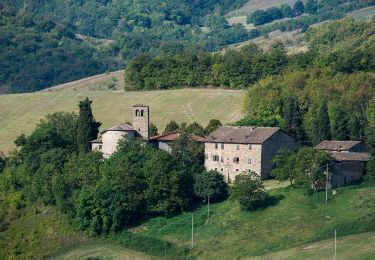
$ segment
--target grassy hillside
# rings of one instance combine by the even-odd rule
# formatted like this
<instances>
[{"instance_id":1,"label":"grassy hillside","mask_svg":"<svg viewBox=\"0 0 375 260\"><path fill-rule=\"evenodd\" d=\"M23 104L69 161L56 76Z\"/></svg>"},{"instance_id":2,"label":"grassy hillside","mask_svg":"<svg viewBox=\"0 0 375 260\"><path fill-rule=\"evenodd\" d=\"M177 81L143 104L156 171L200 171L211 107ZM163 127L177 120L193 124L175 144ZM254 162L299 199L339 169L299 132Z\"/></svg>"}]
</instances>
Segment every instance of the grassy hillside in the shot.
<instances>
[{"instance_id":1,"label":"grassy hillside","mask_svg":"<svg viewBox=\"0 0 375 260\"><path fill-rule=\"evenodd\" d=\"M93 100L94 117L103 123L102 129L120 123L132 120L131 106L137 103L141 103L149 105L151 109L151 120L161 131L170 120L180 122L191 122L196 121L204 125L212 118L220 119L223 123L233 122L241 117L240 104L242 91L229 91L221 89L185 89L165 91L143 92L125 92L121 90L109 90L107 86L114 85L113 89L123 87L122 71L114 73L102 75L52 88L42 92L23 94L0 95L0 151L6 152L14 147L13 140L19 135L23 133L27 134L31 133L37 123L47 114L59 111L77 111L77 103L87 96Z\"/></svg>"},{"instance_id":2,"label":"grassy hillside","mask_svg":"<svg viewBox=\"0 0 375 260\"><path fill-rule=\"evenodd\" d=\"M239 8L236 9L232 11L227 15L229 16L233 16L243 14L247 15L247 14L255 11L261 9L265 9L276 6L280 6L283 4L287 4L293 6L293 4L297 1L295 0L249 0L248 2Z\"/></svg>"},{"instance_id":3,"label":"grassy hillside","mask_svg":"<svg viewBox=\"0 0 375 260\"><path fill-rule=\"evenodd\" d=\"M325 204L325 196L324 192L309 196L304 195L300 190L292 190L281 188L274 189L270 191L273 201L267 208L253 212L245 212L240 210L238 205L230 200L211 205L211 217L207 221L207 207L204 206L194 211L194 249L187 253L191 257L196 257L200 259L233 259L238 257L242 258L257 259L328 259L332 257L333 249L333 235L335 228L338 233L338 259L372 259L375 255L375 249L372 245L375 234L375 186L370 184L351 186L339 189L337 194ZM170 218L154 218L143 224L130 230L135 237L142 237L154 242L156 248L160 245L159 256L172 255L176 251L170 252L168 247L164 250L164 242L171 242L175 248L186 249L190 248L191 242L191 212ZM84 245L60 252L61 259L72 259L80 257L90 256L96 252L93 246ZM101 243L104 251L113 248L110 259L119 259L116 255L124 250L122 247L115 247L111 244ZM137 250L137 246L126 244L119 235L115 241L119 244ZM273 188L275 183L271 182L268 186Z\"/></svg>"}]
</instances>

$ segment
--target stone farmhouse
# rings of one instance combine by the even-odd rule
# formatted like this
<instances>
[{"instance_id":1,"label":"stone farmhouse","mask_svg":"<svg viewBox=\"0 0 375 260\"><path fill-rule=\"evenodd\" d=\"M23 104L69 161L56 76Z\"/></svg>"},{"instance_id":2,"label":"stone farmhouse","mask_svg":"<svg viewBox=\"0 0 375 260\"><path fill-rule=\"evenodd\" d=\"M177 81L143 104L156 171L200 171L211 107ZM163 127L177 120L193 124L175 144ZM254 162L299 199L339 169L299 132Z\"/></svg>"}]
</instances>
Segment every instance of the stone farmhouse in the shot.
<instances>
[{"instance_id":1,"label":"stone farmhouse","mask_svg":"<svg viewBox=\"0 0 375 260\"><path fill-rule=\"evenodd\" d=\"M205 166L207 170L216 170L223 174L227 182L233 181L237 175L244 171L250 170L260 175L262 179L268 178L273 168L273 164L272 159L280 148L285 148L290 150L295 149L296 145L294 140L289 134L277 127L245 127L223 126L212 133L203 141L205 145Z\"/></svg>"},{"instance_id":2,"label":"stone farmhouse","mask_svg":"<svg viewBox=\"0 0 375 260\"><path fill-rule=\"evenodd\" d=\"M342 186L361 179L365 173L366 164L370 159L370 155L367 151L365 145L360 141L332 141L324 140L314 148L325 151L331 154L335 161L336 162L330 170L331 174L330 178L330 182L332 187L337 187Z\"/></svg>"}]
</instances>

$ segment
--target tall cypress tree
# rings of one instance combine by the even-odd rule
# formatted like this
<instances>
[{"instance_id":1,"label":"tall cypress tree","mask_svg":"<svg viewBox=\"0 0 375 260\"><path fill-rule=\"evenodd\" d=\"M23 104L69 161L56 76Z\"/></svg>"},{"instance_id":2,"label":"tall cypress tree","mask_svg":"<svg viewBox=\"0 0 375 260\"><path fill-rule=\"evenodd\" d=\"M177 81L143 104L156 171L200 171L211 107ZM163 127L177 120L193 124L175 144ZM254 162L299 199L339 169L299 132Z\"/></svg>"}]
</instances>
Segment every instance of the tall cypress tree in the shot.
<instances>
[{"instance_id":1,"label":"tall cypress tree","mask_svg":"<svg viewBox=\"0 0 375 260\"><path fill-rule=\"evenodd\" d=\"M337 140L346 140L349 138L348 127L348 121L345 112L342 107L338 104L334 102L332 102L329 107L330 123L331 129L332 139Z\"/></svg>"},{"instance_id":2,"label":"tall cypress tree","mask_svg":"<svg viewBox=\"0 0 375 260\"><path fill-rule=\"evenodd\" d=\"M300 141L304 140L305 135L303 127L302 117L300 109L297 98L293 96L288 96L284 102L282 114L283 114L284 124L284 129L290 133L295 136L296 139Z\"/></svg>"},{"instance_id":3,"label":"tall cypress tree","mask_svg":"<svg viewBox=\"0 0 375 260\"><path fill-rule=\"evenodd\" d=\"M96 121L92 113L91 105L92 101L87 98L79 102L79 115L77 125L77 145L80 152L86 152L90 150L90 141L96 139L98 135L101 123Z\"/></svg>"},{"instance_id":4,"label":"tall cypress tree","mask_svg":"<svg viewBox=\"0 0 375 260\"><path fill-rule=\"evenodd\" d=\"M330 123L329 118L328 109L326 101L322 100L324 101L321 101L317 109L316 117L315 130L315 142L317 143L323 140L327 140L331 139L330 128Z\"/></svg>"}]
</instances>

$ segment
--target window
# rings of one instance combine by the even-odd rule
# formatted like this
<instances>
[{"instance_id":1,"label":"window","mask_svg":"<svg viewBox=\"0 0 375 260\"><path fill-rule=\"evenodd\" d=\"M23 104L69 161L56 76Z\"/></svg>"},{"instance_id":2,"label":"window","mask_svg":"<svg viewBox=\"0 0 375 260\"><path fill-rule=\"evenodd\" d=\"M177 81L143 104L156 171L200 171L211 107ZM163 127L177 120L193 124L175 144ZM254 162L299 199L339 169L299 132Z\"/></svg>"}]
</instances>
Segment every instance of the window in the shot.
<instances>
[{"instance_id":1,"label":"window","mask_svg":"<svg viewBox=\"0 0 375 260\"><path fill-rule=\"evenodd\" d=\"M238 170L240 169L236 169L236 172L240 171Z\"/></svg>"},{"instance_id":2,"label":"window","mask_svg":"<svg viewBox=\"0 0 375 260\"><path fill-rule=\"evenodd\" d=\"M215 143L215 149L218 149L218 143Z\"/></svg>"},{"instance_id":3,"label":"window","mask_svg":"<svg viewBox=\"0 0 375 260\"><path fill-rule=\"evenodd\" d=\"M236 150L240 150L240 144L236 144Z\"/></svg>"},{"instance_id":4,"label":"window","mask_svg":"<svg viewBox=\"0 0 375 260\"><path fill-rule=\"evenodd\" d=\"M219 156L215 155L213 155L213 161L219 161Z\"/></svg>"},{"instance_id":5,"label":"window","mask_svg":"<svg viewBox=\"0 0 375 260\"><path fill-rule=\"evenodd\" d=\"M239 162L239 157L234 157L233 160L233 162L238 164Z\"/></svg>"},{"instance_id":6,"label":"window","mask_svg":"<svg viewBox=\"0 0 375 260\"><path fill-rule=\"evenodd\" d=\"M141 117L145 116L144 115L144 110L141 110Z\"/></svg>"},{"instance_id":7,"label":"window","mask_svg":"<svg viewBox=\"0 0 375 260\"><path fill-rule=\"evenodd\" d=\"M248 146L248 150L252 150L252 144L249 144Z\"/></svg>"},{"instance_id":8,"label":"window","mask_svg":"<svg viewBox=\"0 0 375 260\"><path fill-rule=\"evenodd\" d=\"M224 149L224 143L221 143L221 149Z\"/></svg>"},{"instance_id":9,"label":"window","mask_svg":"<svg viewBox=\"0 0 375 260\"><path fill-rule=\"evenodd\" d=\"M221 172L223 172L223 168L221 168Z\"/></svg>"},{"instance_id":10,"label":"window","mask_svg":"<svg viewBox=\"0 0 375 260\"><path fill-rule=\"evenodd\" d=\"M215 171L217 171L217 168L215 168Z\"/></svg>"},{"instance_id":11,"label":"window","mask_svg":"<svg viewBox=\"0 0 375 260\"><path fill-rule=\"evenodd\" d=\"M248 158L248 164L252 164L252 162L251 158Z\"/></svg>"},{"instance_id":12,"label":"window","mask_svg":"<svg viewBox=\"0 0 375 260\"><path fill-rule=\"evenodd\" d=\"M135 114L138 118L139 114L140 114L138 109L135 111Z\"/></svg>"},{"instance_id":13,"label":"window","mask_svg":"<svg viewBox=\"0 0 375 260\"><path fill-rule=\"evenodd\" d=\"M102 145L99 145L99 150L102 150Z\"/></svg>"},{"instance_id":14,"label":"window","mask_svg":"<svg viewBox=\"0 0 375 260\"><path fill-rule=\"evenodd\" d=\"M224 163L224 157L221 157L220 160L221 163Z\"/></svg>"}]
</instances>

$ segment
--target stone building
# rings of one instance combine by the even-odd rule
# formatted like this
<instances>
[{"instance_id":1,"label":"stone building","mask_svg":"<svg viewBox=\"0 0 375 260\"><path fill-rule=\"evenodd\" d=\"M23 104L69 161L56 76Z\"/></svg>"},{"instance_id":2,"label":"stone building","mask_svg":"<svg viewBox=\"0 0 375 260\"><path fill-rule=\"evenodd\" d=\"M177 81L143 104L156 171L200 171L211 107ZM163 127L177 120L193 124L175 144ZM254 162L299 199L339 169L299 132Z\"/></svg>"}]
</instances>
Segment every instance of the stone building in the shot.
<instances>
[{"instance_id":1,"label":"stone building","mask_svg":"<svg viewBox=\"0 0 375 260\"><path fill-rule=\"evenodd\" d=\"M342 186L361 179L365 173L366 164L370 159L370 155L367 151L365 145L360 141L332 141L324 140L314 148L325 151L331 154L331 155L335 160L335 164L330 167L330 182L333 187L337 187Z\"/></svg>"},{"instance_id":2,"label":"stone building","mask_svg":"<svg viewBox=\"0 0 375 260\"><path fill-rule=\"evenodd\" d=\"M295 141L289 134L277 127L245 127L223 126L212 133L204 140L205 146L205 166L207 170L216 170L222 173L228 182L233 181L237 175L244 171L250 170L256 172L263 179L268 178L273 168L273 164L272 159L280 148L284 148L292 150L296 147Z\"/></svg>"},{"instance_id":3,"label":"stone building","mask_svg":"<svg viewBox=\"0 0 375 260\"><path fill-rule=\"evenodd\" d=\"M175 131L174 131L155 136L151 138L150 137L150 142L156 146L158 148L166 151L171 152L171 143L179 138L181 134L181 131L177 130ZM194 135L192 135L189 137L198 142L202 142L204 138Z\"/></svg>"},{"instance_id":4,"label":"stone building","mask_svg":"<svg viewBox=\"0 0 375 260\"><path fill-rule=\"evenodd\" d=\"M91 141L92 145L92 150L97 150L102 152L104 157L108 158L112 154L117 150L117 146L119 141L126 135L132 138L137 137L143 138L145 140L149 140L149 107L144 105L136 105L132 107L133 121L132 125L126 123L114 126L105 130L100 133L100 138L95 140Z\"/></svg>"}]
</instances>

